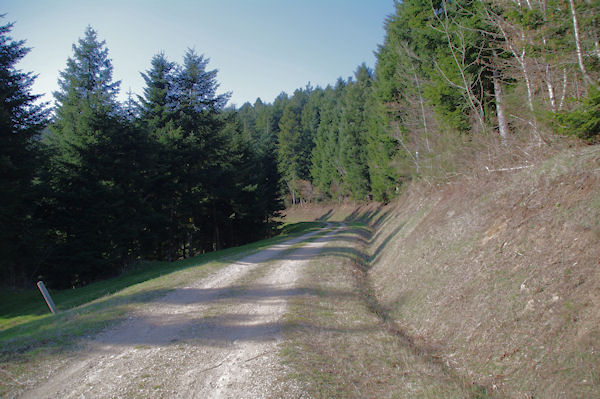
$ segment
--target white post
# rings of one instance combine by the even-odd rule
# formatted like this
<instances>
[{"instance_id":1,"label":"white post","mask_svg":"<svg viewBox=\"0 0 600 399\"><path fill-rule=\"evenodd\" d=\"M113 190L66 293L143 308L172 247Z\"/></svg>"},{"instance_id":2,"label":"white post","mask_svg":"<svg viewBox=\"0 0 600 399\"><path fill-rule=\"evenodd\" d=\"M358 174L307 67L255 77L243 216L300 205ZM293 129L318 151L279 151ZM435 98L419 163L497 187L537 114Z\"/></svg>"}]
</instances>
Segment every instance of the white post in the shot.
<instances>
[{"instance_id":1,"label":"white post","mask_svg":"<svg viewBox=\"0 0 600 399\"><path fill-rule=\"evenodd\" d=\"M50 295L43 282L39 281L37 285L45 300L51 312L55 315L56 311L55 305Z\"/></svg>"}]
</instances>

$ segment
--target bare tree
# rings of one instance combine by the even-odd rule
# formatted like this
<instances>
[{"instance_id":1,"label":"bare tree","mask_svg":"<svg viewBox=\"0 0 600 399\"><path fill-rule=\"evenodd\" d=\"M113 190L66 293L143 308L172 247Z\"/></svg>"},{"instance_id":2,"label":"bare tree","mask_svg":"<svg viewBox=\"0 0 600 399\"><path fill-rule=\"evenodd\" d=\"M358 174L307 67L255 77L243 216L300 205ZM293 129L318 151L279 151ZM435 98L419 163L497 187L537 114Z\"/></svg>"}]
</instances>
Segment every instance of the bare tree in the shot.
<instances>
[{"instance_id":1,"label":"bare tree","mask_svg":"<svg viewBox=\"0 0 600 399\"><path fill-rule=\"evenodd\" d=\"M540 145L543 141L539 131L533 103L534 91L531 74L529 68L529 60L527 51L529 43L525 29L508 23L503 16L495 12L489 7L483 7L488 20L492 25L497 27L501 35L501 42L512 55L520 70L524 81L527 95L527 107L529 111L531 120L529 123ZM522 4L520 0L516 0L515 5L522 10ZM527 1L528 7L532 5Z\"/></svg>"},{"instance_id":2,"label":"bare tree","mask_svg":"<svg viewBox=\"0 0 600 399\"><path fill-rule=\"evenodd\" d=\"M592 80L589 75L586 68L584 63L583 56L584 52L582 47L581 40L579 32L579 24L576 10L574 0L569 0L569 3L572 21L573 27L574 38L576 49L577 58L579 67L584 79L588 84L592 83Z\"/></svg>"},{"instance_id":3,"label":"bare tree","mask_svg":"<svg viewBox=\"0 0 600 399\"><path fill-rule=\"evenodd\" d=\"M432 1L431 6L434 16L438 23L438 26L430 26L435 30L443 34L447 40L450 53L461 78L461 82L455 82L447 76L447 75L437 62L435 63L438 71L448 83L450 85L461 90L474 114L481 128L485 128L484 117L484 113L482 101L473 93L473 88L476 83L471 76L467 76L466 71L473 65L467 62L466 57L466 49L467 45L464 33L465 28L460 25L455 19L450 17L447 8L447 2L443 0L441 10L436 9Z\"/></svg>"}]
</instances>

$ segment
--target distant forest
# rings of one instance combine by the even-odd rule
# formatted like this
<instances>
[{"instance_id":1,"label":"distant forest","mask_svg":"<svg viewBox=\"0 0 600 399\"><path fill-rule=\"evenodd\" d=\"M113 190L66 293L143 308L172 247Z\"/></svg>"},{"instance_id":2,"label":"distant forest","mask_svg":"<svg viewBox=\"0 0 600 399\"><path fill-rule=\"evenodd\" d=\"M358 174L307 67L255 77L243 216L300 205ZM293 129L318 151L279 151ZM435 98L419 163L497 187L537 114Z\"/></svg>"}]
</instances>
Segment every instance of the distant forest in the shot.
<instances>
[{"instance_id":1,"label":"distant forest","mask_svg":"<svg viewBox=\"0 0 600 399\"><path fill-rule=\"evenodd\" d=\"M15 66L28 53L24 41L11 38L12 23L0 27L0 117L2 141L0 148L0 273L5 286L26 286L41 278L54 287L74 287L113 275L145 260L174 260L253 241L274 234L276 216L283 206L316 201L391 201L405 183L416 178L433 181L456 175L477 157L526 159L529 151L546 147L568 135L588 143L597 143L600 132L600 61L599 2L585 0L449 1L406 0L396 3L396 12L385 20L386 40L376 49L377 63L374 70L360 64L354 75L323 88L308 85L289 95L283 92L270 104L258 99L239 108L227 107L228 94L218 94L217 70L207 70L208 58L189 49L178 64L157 53L150 61L148 69L142 73L146 85L142 94L129 93L125 104L118 101L120 82L113 80L109 49L90 26L77 42L60 76L54 107L39 105L31 91L34 73L22 72Z\"/></svg>"}]
</instances>

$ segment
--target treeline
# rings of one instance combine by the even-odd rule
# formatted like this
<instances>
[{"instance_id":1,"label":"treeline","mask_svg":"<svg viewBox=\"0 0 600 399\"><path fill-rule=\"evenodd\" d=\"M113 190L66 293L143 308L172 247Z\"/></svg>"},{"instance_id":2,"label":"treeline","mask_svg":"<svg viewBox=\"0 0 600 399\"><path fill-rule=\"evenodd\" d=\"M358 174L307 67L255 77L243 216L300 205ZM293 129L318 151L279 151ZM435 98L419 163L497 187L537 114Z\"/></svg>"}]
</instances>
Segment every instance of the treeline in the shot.
<instances>
[{"instance_id":1,"label":"treeline","mask_svg":"<svg viewBox=\"0 0 600 399\"><path fill-rule=\"evenodd\" d=\"M279 169L291 204L307 201L335 199L341 201L347 199L368 200L374 192L376 200L388 199L396 184L389 161L394 149L394 143L381 134L374 109L373 96L374 84L372 71L364 64L358 67L353 78L339 79L335 85L322 88L307 87L295 91L291 97L283 93L271 104L264 104L259 98L253 105L246 103L238 111L243 131L257 140L269 142L276 150Z\"/></svg>"},{"instance_id":2,"label":"treeline","mask_svg":"<svg viewBox=\"0 0 600 399\"><path fill-rule=\"evenodd\" d=\"M272 216L280 209L282 192L290 204L320 200L391 200L405 181L414 178L446 178L473 166L478 156L492 162L495 158L522 161L568 135L593 144L600 136L600 62L599 3L586 0L444 1L406 0L395 3L395 13L385 20L385 42L378 47L375 71L361 64L353 76L323 88L307 86L289 95L283 93L271 103L246 103L240 109L226 108L227 95L217 95L216 71L206 70L208 60L188 50L180 66L158 53L143 76L147 84L143 94L121 104L115 99L120 85L113 81L108 51L91 28L73 48L74 54L61 74L54 113L46 130L49 114L29 91L34 76L15 70L15 64L28 52L22 43L9 39L10 24L0 28L3 145L0 149L1 276L10 284L21 284L41 276L56 285L78 285L113 273L141 259L174 259L245 242L270 234Z\"/></svg>"},{"instance_id":3,"label":"treeline","mask_svg":"<svg viewBox=\"0 0 600 399\"><path fill-rule=\"evenodd\" d=\"M122 104L117 99L120 83L112 80L112 65L105 44L91 27L73 47L73 55L60 75L53 116L44 106L35 105L36 97L29 93L34 76L15 70L15 64L28 52L23 43L10 39L10 24L0 28L2 72L0 78L2 101L1 196L1 273L5 284L21 286L41 277L54 287L75 286L115 274L141 260L172 260L256 240L270 234L273 226L272 218L281 208L279 181L275 158L268 142L256 142L243 131L234 111L224 109L229 95L217 94L216 70L207 70L208 59L188 49L180 65L170 61L162 54L157 54L143 75L146 85L143 94Z\"/></svg>"},{"instance_id":4,"label":"treeline","mask_svg":"<svg viewBox=\"0 0 600 399\"><path fill-rule=\"evenodd\" d=\"M353 77L322 89L308 86L293 93L292 97L282 94L271 104L245 104L239 111L244 130L254 136L270 139L277 148L279 169L286 184L290 203L322 199L389 200L405 180L415 177L450 176L472 165L468 161L483 151L490 160L495 152L515 153L514 148L519 147L519 159L527 158L530 152L551 145L562 135L572 135L590 143L598 140L600 129L600 92L597 85L600 71L599 19L599 2L570 0L458 1L405 0L396 4L396 12L385 21L386 39L377 50L377 64L374 72L361 64Z\"/></svg>"}]
</instances>

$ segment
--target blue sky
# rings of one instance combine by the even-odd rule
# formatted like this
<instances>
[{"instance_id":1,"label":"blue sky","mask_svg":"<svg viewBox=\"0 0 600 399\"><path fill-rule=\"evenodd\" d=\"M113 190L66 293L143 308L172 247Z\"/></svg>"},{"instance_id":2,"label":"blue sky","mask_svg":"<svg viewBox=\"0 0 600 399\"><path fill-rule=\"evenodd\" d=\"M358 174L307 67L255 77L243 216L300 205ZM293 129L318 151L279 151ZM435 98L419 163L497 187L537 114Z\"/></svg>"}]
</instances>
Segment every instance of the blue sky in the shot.
<instances>
[{"instance_id":1,"label":"blue sky","mask_svg":"<svg viewBox=\"0 0 600 399\"><path fill-rule=\"evenodd\" d=\"M14 39L24 39L32 50L18 66L25 71L31 71L39 75L33 89L35 93L47 93L45 100L52 100L51 92L57 89L58 72L65 68L67 58L72 55L72 45L82 36L87 25L91 25L106 42L114 68L114 80L121 80L121 99L129 89L141 95L144 83L139 73L148 69L153 55L163 51L171 61L181 62L185 49L189 47L211 59L209 69L219 69L220 92L232 91L231 102L240 106L247 101L253 102L258 97L269 103L282 91L290 92L311 82L312 86L332 84L339 77L348 78L362 61L371 67L375 65L374 51L384 38L384 19L394 11L394 0L168 0L4 0L0 12L7 14L1 23L16 22L11 34Z\"/></svg>"}]
</instances>

